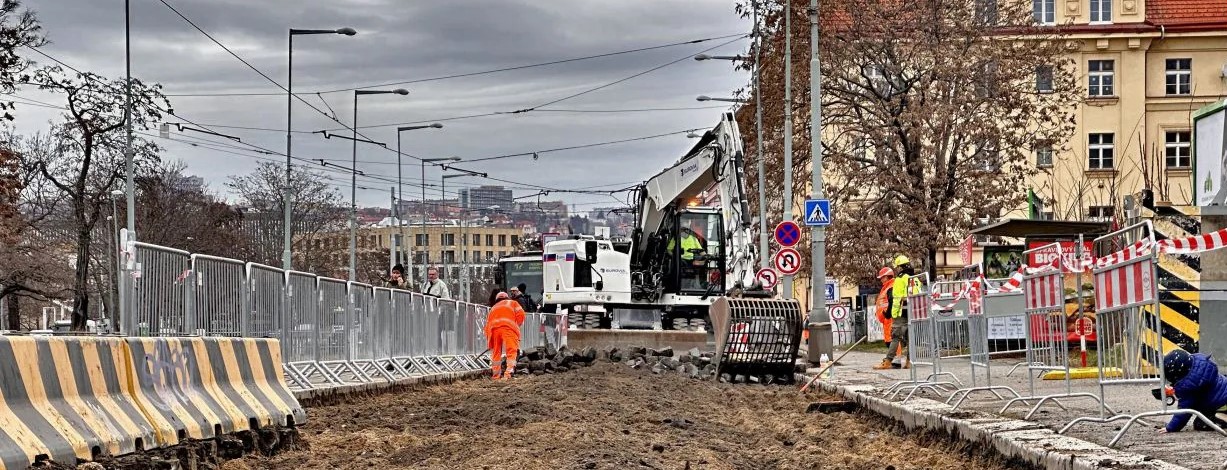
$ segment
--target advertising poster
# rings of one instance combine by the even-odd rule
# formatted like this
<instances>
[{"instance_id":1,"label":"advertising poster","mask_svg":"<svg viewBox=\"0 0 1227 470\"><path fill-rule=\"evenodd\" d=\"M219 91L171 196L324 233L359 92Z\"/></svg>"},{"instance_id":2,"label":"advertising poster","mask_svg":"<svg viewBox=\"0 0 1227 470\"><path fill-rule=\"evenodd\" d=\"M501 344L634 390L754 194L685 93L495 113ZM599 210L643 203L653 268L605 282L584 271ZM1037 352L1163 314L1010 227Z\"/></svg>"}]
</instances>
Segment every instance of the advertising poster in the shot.
<instances>
[{"instance_id":1,"label":"advertising poster","mask_svg":"<svg viewBox=\"0 0 1227 470\"><path fill-rule=\"evenodd\" d=\"M1194 178L1193 185L1196 204L1200 206L1219 205L1227 205L1227 183L1223 169L1227 161L1227 115L1224 109L1227 105L1227 101L1221 101L1198 110L1193 115L1193 142Z\"/></svg>"}]
</instances>

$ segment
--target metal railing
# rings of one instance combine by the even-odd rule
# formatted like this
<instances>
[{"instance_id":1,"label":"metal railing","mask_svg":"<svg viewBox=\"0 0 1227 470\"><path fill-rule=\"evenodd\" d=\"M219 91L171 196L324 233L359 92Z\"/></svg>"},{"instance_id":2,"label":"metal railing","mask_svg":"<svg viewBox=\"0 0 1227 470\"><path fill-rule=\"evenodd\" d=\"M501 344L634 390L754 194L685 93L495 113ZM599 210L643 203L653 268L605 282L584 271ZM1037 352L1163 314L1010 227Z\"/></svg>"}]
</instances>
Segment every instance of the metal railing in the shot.
<instances>
[{"instance_id":1,"label":"metal railing","mask_svg":"<svg viewBox=\"0 0 1227 470\"><path fill-rule=\"evenodd\" d=\"M122 255L128 260L125 279L121 284L121 303L125 308L123 331L128 336L215 336L279 338L287 378L292 388L304 389L444 373L486 369L484 328L487 306L431 297L410 291L372 286L224 258L197 254L132 241ZM539 325L531 325L531 334L540 336Z\"/></svg>"}]
</instances>

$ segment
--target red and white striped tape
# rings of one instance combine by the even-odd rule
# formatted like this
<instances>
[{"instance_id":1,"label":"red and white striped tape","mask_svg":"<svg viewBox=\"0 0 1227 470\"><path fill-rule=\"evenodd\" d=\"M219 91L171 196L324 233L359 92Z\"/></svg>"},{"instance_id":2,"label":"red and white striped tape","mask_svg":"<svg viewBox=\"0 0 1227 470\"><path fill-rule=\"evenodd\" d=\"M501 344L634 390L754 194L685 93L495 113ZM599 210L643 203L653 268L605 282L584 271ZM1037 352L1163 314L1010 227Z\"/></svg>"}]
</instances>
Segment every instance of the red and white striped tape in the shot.
<instances>
[{"instance_id":1,"label":"red and white striped tape","mask_svg":"<svg viewBox=\"0 0 1227 470\"><path fill-rule=\"evenodd\" d=\"M1216 250L1227 246L1227 229L1223 229L1207 234L1194 236L1182 239L1173 239L1161 240L1157 243L1159 251L1163 253L1174 254L1186 254L1197 253Z\"/></svg>"}]
</instances>

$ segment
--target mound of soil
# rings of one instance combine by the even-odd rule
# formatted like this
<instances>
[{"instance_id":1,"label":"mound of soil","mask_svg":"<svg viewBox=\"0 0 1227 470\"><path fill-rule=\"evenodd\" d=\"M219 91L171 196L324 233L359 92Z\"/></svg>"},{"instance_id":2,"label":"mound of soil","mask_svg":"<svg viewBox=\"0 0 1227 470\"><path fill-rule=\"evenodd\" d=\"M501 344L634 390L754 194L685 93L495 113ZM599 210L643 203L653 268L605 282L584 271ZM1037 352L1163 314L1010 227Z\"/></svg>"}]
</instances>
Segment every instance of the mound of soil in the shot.
<instances>
[{"instance_id":1,"label":"mound of soil","mask_svg":"<svg viewBox=\"0 0 1227 470\"><path fill-rule=\"evenodd\" d=\"M805 413L812 403L834 398L801 394L793 387L725 384L695 381L682 374L655 374L623 364L601 361L565 374L524 375L507 382L475 380L365 398L353 402L309 409L309 423L299 430L308 447L270 457L252 456L225 463L224 469L263 468L294 470L346 468L516 469L617 469L640 468L679 469L991 469L1024 468L982 448L950 440L942 436L908 434L877 416L861 412Z\"/></svg>"}]
</instances>

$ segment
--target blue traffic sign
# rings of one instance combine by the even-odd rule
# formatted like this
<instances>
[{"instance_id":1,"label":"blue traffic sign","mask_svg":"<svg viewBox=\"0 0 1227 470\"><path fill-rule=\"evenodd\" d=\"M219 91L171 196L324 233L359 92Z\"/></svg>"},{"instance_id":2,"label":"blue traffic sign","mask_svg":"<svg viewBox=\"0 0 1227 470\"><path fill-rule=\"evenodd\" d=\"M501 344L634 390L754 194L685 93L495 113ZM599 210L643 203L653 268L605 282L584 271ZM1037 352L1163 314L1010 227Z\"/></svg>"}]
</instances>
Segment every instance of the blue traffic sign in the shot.
<instances>
[{"instance_id":1,"label":"blue traffic sign","mask_svg":"<svg viewBox=\"0 0 1227 470\"><path fill-rule=\"evenodd\" d=\"M789 221L783 221L777 225L774 232L776 241L781 245L785 247L790 247L795 245L801 240L801 230L795 222Z\"/></svg>"},{"instance_id":2,"label":"blue traffic sign","mask_svg":"<svg viewBox=\"0 0 1227 470\"><path fill-rule=\"evenodd\" d=\"M832 218L831 216L830 201L826 199L817 199L815 200L806 200L804 205L805 213L805 217L804 221L807 226L827 226L831 224Z\"/></svg>"},{"instance_id":3,"label":"blue traffic sign","mask_svg":"<svg viewBox=\"0 0 1227 470\"><path fill-rule=\"evenodd\" d=\"M828 303L833 303L837 300L838 296L838 289L836 281L827 278L825 285L825 301Z\"/></svg>"}]
</instances>

